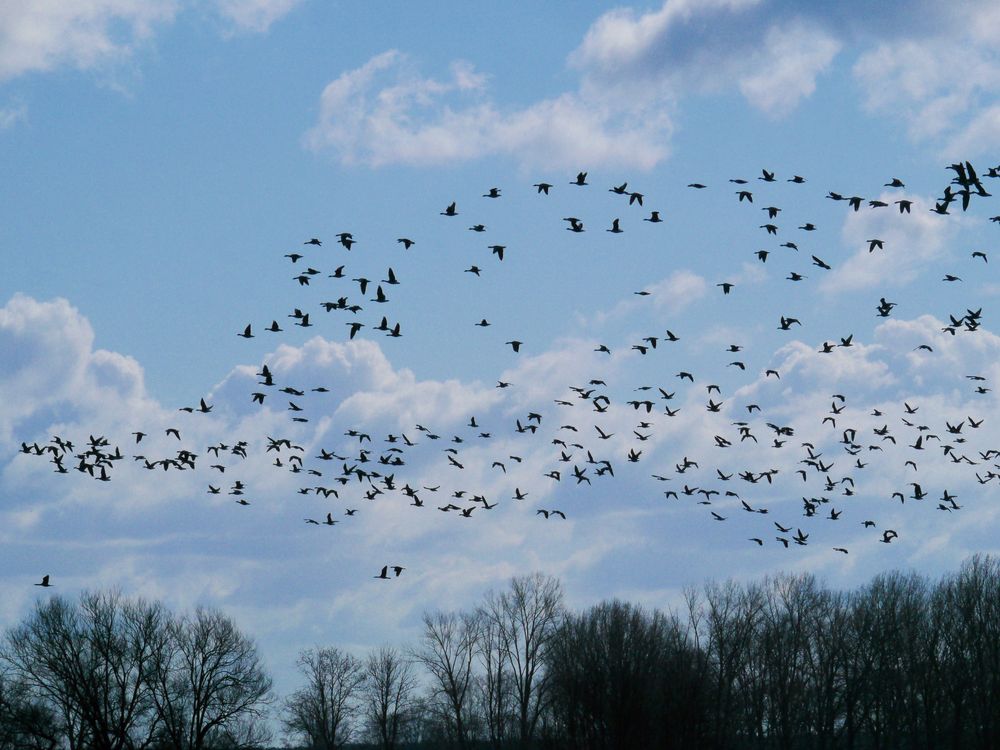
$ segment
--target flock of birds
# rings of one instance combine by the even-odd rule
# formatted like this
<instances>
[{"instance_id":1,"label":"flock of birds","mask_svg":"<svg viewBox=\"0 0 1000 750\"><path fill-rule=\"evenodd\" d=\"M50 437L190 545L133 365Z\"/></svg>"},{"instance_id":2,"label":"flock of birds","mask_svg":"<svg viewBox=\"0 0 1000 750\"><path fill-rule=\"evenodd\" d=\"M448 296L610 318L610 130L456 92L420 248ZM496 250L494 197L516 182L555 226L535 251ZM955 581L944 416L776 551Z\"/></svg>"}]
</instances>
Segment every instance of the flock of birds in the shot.
<instances>
[{"instance_id":1,"label":"flock of birds","mask_svg":"<svg viewBox=\"0 0 1000 750\"><path fill-rule=\"evenodd\" d=\"M482 424L471 414L464 428L449 434L418 423L410 430L378 435L364 425L349 426L337 446L319 448L315 456L291 438L266 436L265 440L222 440L207 446L186 445L182 427L165 427L163 436L177 445L165 453L160 438L157 455L143 449L144 430L132 431L129 455L104 435L91 435L79 442L56 435L47 442L21 442L22 454L47 459L55 472L110 482L123 460L152 472L197 472L204 475L207 495L229 495L237 505L250 506L251 489L237 475L246 460L263 455L276 470L296 475L299 495L344 501L345 507L301 519L306 525L332 527L364 511L364 503L399 500L418 510L435 507L438 512L467 519L492 510L501 502L460 479L472 463L512 485L509 501L525 503L530 495L524 484L552 499L557 494L537 489L537 476L523 480L528 452L542 450L550 463L542 475L554 485L584 489L612 481L623 468L650 461L643 455L661 422L679 415L678 389L658 384L640 384L631 399L617 399L605 379L592 378L567 387L552 405L540 405L507 423ZM751 545L785 548L810 545L809 523L850 518L888 545L900 535L851 505L850 498L862 494L860 473L877 459L901 461L914 480L892 492L892 502L933 500L942 513L961 511L956 494L925 490L916 460L934 447L952 468L971 467L982 486L1000 479L1000 449L970 447L966 439L983 424L983 418L964 414L939 425L921 424L920 405L903 402L895 414L872 408L863 424L859 412L848 412L847 394L833 394L821 424L835 439L836 456L810 441L796 441L796 426L767 418L758 404L743 404L746 418L726 423L711 421L711 448L728 449L750 444L780 449L786 466L797 463L795 472L772 467L734 467L721 460L711 467L685 455L655 467L649 477L668 488L656 492L667 501L687 500L707 508L707 517L716 522L734 521L734 514L758 518L772 511L749 495L763 487L772 495L780 474L794 474L802 520L758 520L763 529L746 538ZM403 281L391 267L371 277L347 270L352 260L340 264L320 238L313 237L285 256L299 288L330 278L341 290L314 310L297 308L265 324L249 322L237 335L246 339L282 332L286 326L331 328L318 311L344 316L347 340L376 331L392 339L405 335L392 310L391 294ZM281 409L292 424L303 424L332 410L320 400L330 387L280 382L267 363L261 365L248 398L256 408ZM930 211L943 215L991 196L983 180L1000 177L1000 167L992 167L980 178L971 162L951 164L953 176ZM849 211L893 209L903 221L914 207L912 199L885 201L830 191L826 198L845 203ZM680 387L705 391L705 415L722 414L727 397L719 385L698 380L682 369L675 376ZM974 334L982 325L982 307L951 315L942 332L953 336ZM665 349L682 338L670 329L630 345L642 357ZM631 435L614 435L602 420L629 408L636 413ZM753 204L762 197L747 179L731 179L737 203ZM758 227L766 237L778 237L781 207L761 206L768 219ZM499 438L526 440L525 451L492 453L484 449ZM622 183L607 190L641 209L646 196ZM565 522L569 511L547 504L534 510L540 521ZM855 346L852 333L835 341L823 341L817 351L826 354ZM725 349L730 367L747 372L742 346L734 344ZM963 375L977 396L991 391L984 375ZM192 416L211 414L214 405L201 398L197 405L179 409ZM450 472L432 484L405 475L416 465L422 477L437 471ZM799 318L781 314L776 327L785 332L803 326ZM337 234L337 243L347 252L360 242L349 230ZM881 297L874 310L877 317L889 318L897 304ZM399 578L405 567L387 563L374 578ZM561 217L572 234L589 231L582 218ZM455 200L439 212L449 222L462 215ZM868 253L891 251L881 238L867 239ZM580 172L570 183L575 190L588 188L588 172ZM532 186L542 201L555 185L540 181ZM502 264L507 246L495 243L487 249ZM773 171L763 170L757 180L765 185L780 180ZM396 240L406 252L419 243L405 235ZM616 235L624 232L619 217L603 230ZM513 337L504 343L517 355L525 342ZM482 198L500 201L503 190L492 186ZM811 254L811 265L830 271L831 263ZM666 220L654 209L643 221L656 225ZM986 252L972 251L971 262L988 264ZM733 281L718 282L723 296L733 293ZM902 190L904 181L892 177L883 187ZM478 278L484 270L474 263L463 271ZM806 221L796 228L804 233L816 232L816 225ZM755 251L758 262L766 263L772 249ZM474 222L467 230L477 233L488 231L484 224ZM786 279L797 283L807 277L793 270ZM781 373L769 368L763 377L780 381ZM788 240L779 246L798 253L798 243ZM611 355L611 347L601 342L594 352ZM786 181L799 186L807 181L797 174ZM708 187L695 181L686 187L700 192ZM499 380L496 389L515 388L516 384ZM943 282L960 282L962 277L947 273ZM494 325L484 317L473 325L484 328ZM848 555L848 547L837 545L831 551ZM47 574L37 586L51 587ZM930 343L916 348L933 353Z\"/></svg>"}]
</instances>

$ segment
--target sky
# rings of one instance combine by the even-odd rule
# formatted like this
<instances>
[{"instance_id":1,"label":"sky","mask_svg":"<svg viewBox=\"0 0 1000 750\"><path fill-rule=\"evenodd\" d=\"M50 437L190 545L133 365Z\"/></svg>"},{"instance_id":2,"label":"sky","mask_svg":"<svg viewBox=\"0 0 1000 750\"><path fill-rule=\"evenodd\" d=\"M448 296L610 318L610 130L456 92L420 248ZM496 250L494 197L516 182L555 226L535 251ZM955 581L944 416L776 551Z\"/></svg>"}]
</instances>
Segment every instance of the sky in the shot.
<instances>
[{"instance_id":1,"label":"sky","mask_svg":"<svg viewBox=\"0 0 1000 750\"><path fill-rule=\"evenodd\" d=\"M796 3L779 0L686 0L612 8L602 3L350 3L297 0L42 0L0 4L0 252L0 626L16 624L41 597L112 587L183 610L200 604L223 609L256 638L282 693L296 688L295 654L317 643L355 651L415 641L423 611L470 607L514 576L539 571L560 577L573 608L614 596L668 609L708 579L749 581L783 572L813 572L828 585L848 589L895 568L940 576L974 552L996 553L999 342L993 329L1000 203L971 185L965 211L960 193L971 163L985 192L997 192L1000 133L1000 8L989 2ZM404 566L401 576L375 579L385 564ZM47 573L54 588L33 587Z\"/></svg>"}]
</instances>

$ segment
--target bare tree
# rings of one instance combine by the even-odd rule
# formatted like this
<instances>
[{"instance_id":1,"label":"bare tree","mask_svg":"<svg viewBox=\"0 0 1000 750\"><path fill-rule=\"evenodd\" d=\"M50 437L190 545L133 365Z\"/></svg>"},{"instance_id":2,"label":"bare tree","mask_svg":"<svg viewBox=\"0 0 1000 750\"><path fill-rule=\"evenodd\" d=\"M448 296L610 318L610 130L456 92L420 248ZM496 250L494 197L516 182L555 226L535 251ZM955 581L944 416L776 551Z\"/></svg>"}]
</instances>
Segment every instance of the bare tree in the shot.
<instances>
[{"instance_id":1,"label":"bare tree","mask_svg":"<svg viewBox=\"0 0 1000 750\"><path fill-rule=\"evenodd\" d=\"M432 614L425 613L423 619L424 624L423 643L415 653L415 658L423 664L432 677L432 695L443 709L442 716L453 741L461 749L468 745L470 725L474 723L471 713L471 692L477 629L475 617L469 614L439 613Z\"/></svg>"},{"instance_id":2,"label":"bare tree","mask_svg":"<svg viewBox=\"0 0 1000 750\"><path fill-rule=\"evenodd\" d=\"M284 726L289 732L306 738L312 748L319 750L332 750L341 747L349 741L353 730L352 721L357 711L356 703L366 677L362 662L352 655L332 647L306 649L299 654L297 665L306 678L306 685L295 692L285 702Z\"/></svg>"},{"instance_id":3,"label":"bare tree","mask_svg":"<svg viewBox=\"0 0 1000 750\"><path fill-rule=\"evenodd\" d=\"M756 650L763 654L763 670L768 698L767 725L771 737L782 750L791 750L797 736L804 731L806 723L804 711L808 708L802 698L806 693L806 662L810 653L811 617L818 606L819 594L815 579L812 575L784 576L766 580L763 589L763 605L757 631Z\"/></svg>"},{"instance_id":4,"label":"bare tree","mask_svg":"<svg viewBox=\"0 0 1000 750\"><path fill-rule=\"evenodd\" d=\"M406 725L411 722L414 705L414 695L417 683L411 662L395 649L383 645L369 655L364 666L366 681L364 686L366 719L371 734L381 750L395 750Z\"/></svg>"},{"instance_id":5,"label":"bare tree","mask_svg":"<svg viewBox=\"0 0 1000 750\"><path fill-rule=\"evenodd\" d=\"M229 747L249 747L260 742L267 732L260 720L268 703L272 681L264 667L255 643L241 632L230 618L218 611L198 608L193 615L173 619L168 626L169 639L166 648L159 651L149 665L149 678L153 686L152 692L161 723L160 736L168 740L173 747L200 750L222 743Z\"/></svg>"},{"instance_id":6,"label":"bare tree","mask_svg":"<svg viewBox=\"0 0 1000 750\"><path fill-rule=\"evenodd\" d=\"M18 748L18 750L55 750L60 744L63 734L60 730L58 717L45 704L33 699L24 687L0 674L0 748Z\"/></svg>"},{"instance_id":7,"label":"bare tree","mask_svg":"<svg viewBox=\"0 0 1000 750\"><path fill-rule=\"evenodd\" d=\"M566 615L558 633L547 653L555 720L560 724L566 746L588 750L680 747L686 742L687 726L700 727L703 710L685 700L685 695L704 695L706 691L697 688L697 667L685 630L675 617L667 617L658 611L648 612L637 606L615 600L599 604L584 613ZM706 746L690 740L692 747Z\"/></svg>"},{"instance_id":8,"label":"bare tree","mask_svg":"<svg viewBox=\"0 0 1000 750\"><path fill-rule=\"evenodd\" d=\"M849 648L849 597L842 592L820 591L817 604L809 614L810 633L807 646L808 696L804 702L811 708L809 732L820 739L819 748L835 747L841 736L845 735L847 702L845 686L846 680L846 653Z\"/></svg>"},{"instance_id":9,"label":"bare tree","mask_svg":"<svg viewBox=\"0 0 1000 750\"><path fill-rule=\"evenodd\" d=\"M495 748L501 747L508 737L514 722L514 706L512 682L509 664L509 644L504 636L502 627L486 608L482 608L476 611L476 651L481 672L476 676L474 691L477 707L484 720L491 745Z\"/></svg>"},{"instance_id":10,"label":"bare tree","mask_svg":"<svg viewBox=\"0 0 1000 750\"><path fill-rule=\"evenodd\" d=\"M951 735L966 747L994 748L1000 745L1000 560L982 555L975 555L964 562L959 572L948 577L941 585L940 608L948 613L947 652L950 664L949 674L939 676L938 683L951 684L951 714L956 718Z\"/></svg>"},{"instance_id":11,"label":"bare tree","mask_svg":"<svg viewBox=\"0 0 1000 750\"><path fill-rule=\"evenodd\" d=\"M698 614L704 625L699 629L705 640L701 645L706 652L714 683L714 695L711 701L714 713L715 745L721 747L731 743L737 730L737 711L741 702L739 696L739 679L751 653L752 637L757 628L764 598L759 586L750 585L744 589L731 581L723 585L712 583L704 587L704 612Z\"/></svg>"},{"instance_id":12,"label":"bare tree","mask_svg":"<svg viewBox=\"0 0 1000 750\"><path fill-rule=\"evenodd\" d=\"M539 720L547 698L548 681L544 668L545 651L558 626L562 611L563 592L558 579L537 572L533 575L512 578L508 590L498 594L490 594L481 610L484 623L483 632L486 637L497 639L490 647L498 661L492 668L495 681L501 681L505 675L502 662L506 661L512 681L511 687L516 704L517 738L521 745L526 747L533 741ZM493 688L493 704L500 710L504 686L498 683Z\"/></svg>"},{"instance_id":13,"label":"bare tree","mask_svg":"<svg viewBox=\"0 0 1000 750\"><path fill-rule=\"evenodd\" d=\"M78 607L59 596L38 605L25 622L8 632L3 656L16 680L59 715L71 749L84 745L97 750L136 750L149 745L157 728L158 719L145 669L166 645L166 611L161 605L126 599L119 592L83 593Z\"/></svg>"}]
</instances>

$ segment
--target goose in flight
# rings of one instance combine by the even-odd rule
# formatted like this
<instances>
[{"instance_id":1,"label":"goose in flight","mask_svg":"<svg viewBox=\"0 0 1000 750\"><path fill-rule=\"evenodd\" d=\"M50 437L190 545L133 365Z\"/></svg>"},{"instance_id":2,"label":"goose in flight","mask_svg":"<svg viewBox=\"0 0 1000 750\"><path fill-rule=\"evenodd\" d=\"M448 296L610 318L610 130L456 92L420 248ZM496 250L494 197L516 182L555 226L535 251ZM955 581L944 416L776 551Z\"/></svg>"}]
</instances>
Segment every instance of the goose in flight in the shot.
<instances>
[{"instance_id":1,"label":"goose in flight","mask_svg":"<svg viewBox=\"0 0 1000 750\"><path fill-rule=\"evenodd\" d=\"M541 514L547 519L552 515L557 515L565 520L566 516L562 511L558 510L554 510L538 509L536 511L536 515Z\"/></svg>"}]
</instances>

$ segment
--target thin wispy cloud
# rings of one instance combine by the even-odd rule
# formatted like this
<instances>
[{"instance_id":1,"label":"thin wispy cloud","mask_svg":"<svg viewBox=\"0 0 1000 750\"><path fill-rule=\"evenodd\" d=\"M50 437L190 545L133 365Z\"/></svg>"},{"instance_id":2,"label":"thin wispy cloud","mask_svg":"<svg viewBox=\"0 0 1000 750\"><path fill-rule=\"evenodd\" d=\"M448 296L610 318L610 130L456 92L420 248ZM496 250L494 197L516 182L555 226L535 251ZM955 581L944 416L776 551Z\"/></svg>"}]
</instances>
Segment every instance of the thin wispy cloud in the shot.
<instances>
[{"instance_id":1,"label":"thin wispy cloud","mask_svg":"<svg viewBox=\"0 0 1000 750\"><path fill-rule=\"evenodd\" d=\"M220 15L233 25L233 31L259 33L266 32L271 25L291 12L301 4L301 0L214 0Z\"/></svg>"}]
</instances>

